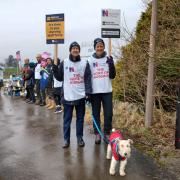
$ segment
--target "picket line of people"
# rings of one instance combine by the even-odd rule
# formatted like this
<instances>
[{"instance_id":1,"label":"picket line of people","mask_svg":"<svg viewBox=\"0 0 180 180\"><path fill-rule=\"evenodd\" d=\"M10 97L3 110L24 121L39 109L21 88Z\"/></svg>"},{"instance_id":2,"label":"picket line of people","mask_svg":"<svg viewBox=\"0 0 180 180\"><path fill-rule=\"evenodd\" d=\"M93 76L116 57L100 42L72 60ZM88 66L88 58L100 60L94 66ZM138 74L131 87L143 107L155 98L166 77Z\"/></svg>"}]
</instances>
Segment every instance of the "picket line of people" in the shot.
<instances>
[{"instance_id":1,"label":"picket line of people","mask_svg":"<svg viewBox=\"0 0 180 180\"><path fill-rule=\"evenodd\" d=\"M114 62L112 57L107 55L105 51L105 44L102 38L98 38L94 40L94 52L91 57L85 60L80 57L80 45L76 42L71 42L69 49L69 57L62 61L55 58L53 62L48 53L45 53L37 55L37 63L30 62L26 58L23 71L25 86L27 91L26 102L31 104L35 104L48 107L48 109L52 109L56 103L56 108L55 113L62 112L61 104L62 102L64 108L63 123L64 143L62 147L67 149L70 145L71 123L73 115L73 108L76 112L76 134L78 146L82 147L86 144L83 139L83 131L85 111L85 105L87 102L92 104L92 113L99 129L101 129L100 117L101 107L102 104L104 115L104 133L107 138L112 130L112 118L113 114L112 105L112 85L111 81L115 78L116 72ZM95 144L101 144L101 137L94 125ZM38 95L35 98L34 92Z\"/></svg>"},{"instance_id":2,"label":"picket line of people","mask_svg":"<svg viewBox=\"0 0 180 180\"><path fill-rule=\"evenodd\" d=\"M49 109L54 109L55 107L55 113L60 113L62 112L61 101L61 96L62 82L57 81L54 77L53 74L52 68L53 62L50 56L47 52L45 52L41 54L36 55L37 63L31 62L29 62L29 59L25 59L24 62L24 67L22 68L22 72L24 83L24 85L26 89L26 99L25 97L26 102L30 104L34 104L42 106L46 106ZM36 92L36 96L35 98L35 94ZM56 90L59 89L59 91Z\"/></svg>"}]
</instances>

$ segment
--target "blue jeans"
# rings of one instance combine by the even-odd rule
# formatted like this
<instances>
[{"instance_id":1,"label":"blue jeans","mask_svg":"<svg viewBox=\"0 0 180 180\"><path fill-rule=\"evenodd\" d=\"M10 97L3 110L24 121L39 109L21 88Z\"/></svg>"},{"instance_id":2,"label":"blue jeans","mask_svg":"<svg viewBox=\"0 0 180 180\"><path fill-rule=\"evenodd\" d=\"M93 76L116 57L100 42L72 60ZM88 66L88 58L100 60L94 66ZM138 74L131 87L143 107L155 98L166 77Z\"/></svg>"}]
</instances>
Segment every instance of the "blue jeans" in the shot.
<instances>
[{"instance_id":1,"label":"blue jeans","mask_svg":"<svg viewBox=\"0 0 180 180\"><path fill-rule=\"evenodd\" d=\"M77 116L76 123L76 134L77 138L79 138L83 137L83 129L84 123L85 107L85 102L83 102L78 105L74 105L64 104L64 117L63 126L64 136L64 140L65 140L69 142L70 142L70 138L71 124L73 114L73 110L75 106L76 114L76 118Z\"/></svg>"}]
</instances>

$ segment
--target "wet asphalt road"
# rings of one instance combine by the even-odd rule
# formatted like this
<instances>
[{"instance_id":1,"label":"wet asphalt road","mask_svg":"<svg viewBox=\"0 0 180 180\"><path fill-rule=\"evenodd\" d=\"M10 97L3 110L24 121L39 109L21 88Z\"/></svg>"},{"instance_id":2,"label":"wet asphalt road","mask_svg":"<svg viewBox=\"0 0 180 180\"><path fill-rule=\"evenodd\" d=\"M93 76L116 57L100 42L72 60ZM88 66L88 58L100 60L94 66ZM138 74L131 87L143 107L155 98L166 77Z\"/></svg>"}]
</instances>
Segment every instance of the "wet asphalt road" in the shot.
<instances>
[{"instance_id":1,"label":"wet asphalt road","mask_svg":"<svg viewBox=\"0 0 180 180\"><path fill-rule=\"evenodd\" d=\"M143 155L133 148L132 156L128 163L126 170L127 174L126 177L120 177L118 173L114 176L110 176L108 172L110 161L105 159L106 145L102 144L99 146L94 144L94 136L89 133L87 125L85 125L84 138L86 145L84 148L78 148L77 146L75 134L75 122L72 123L71 144L70 148L65 150L61 148L63 142L62 119L63 115L55 114L51 111L44 109L46 108L27 104L19 98L12 99L3 95L0 99L0 180L112 180L150 180L154 179L169 180L175 180L175 177L162 170L158 169L151 159Z\"/></svg>"}]
</instances>

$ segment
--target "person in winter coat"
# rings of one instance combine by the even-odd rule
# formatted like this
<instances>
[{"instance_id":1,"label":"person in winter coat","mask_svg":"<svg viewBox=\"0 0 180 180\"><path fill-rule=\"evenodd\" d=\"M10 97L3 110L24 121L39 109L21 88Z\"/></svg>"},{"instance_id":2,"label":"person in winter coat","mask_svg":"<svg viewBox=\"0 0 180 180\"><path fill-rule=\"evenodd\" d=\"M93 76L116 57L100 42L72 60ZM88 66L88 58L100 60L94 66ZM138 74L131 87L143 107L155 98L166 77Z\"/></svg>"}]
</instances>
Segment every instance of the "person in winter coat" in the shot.
<instances>
[{"instance_id":1,"label":"person in winter coat","mask_svg":"<svg viewBox=\"0 0 180 180\"><path fill-rule=\"evenodd\" d=\"M62 89L62 81L58 81L54 76L53 74L53 82L54 82L53 86L54 84L53 88L54 100L56 104L56 108L54 113L57 114L57 113L61 113L62 111L61 103ZM59 69L60 63L60 59L57 59L57 65Z\"/></svg>"},{"instance_id":2,"label":"person in winter coat","mask_svg":"<svg viewBox=\"0 0 180 180\"><path fill-rule=\"evenodd\" d=\"M35 85L34 72L35 63L31 62L29 64L29 68L26 73L26 77L25 75L24 80L26 83L26 87L28 93L29 91L29 101L26 103L33 104L35 103L34 85Z\"/></svg>"},{"instance_id":3,"label":"person in winter coat","mask_svg":"<svg viewBox=\"0 0 180 180\"><path fill-rule=\"evenodd\" d=\"M64 107L63 127L64 137L64 143L63 148L65 148L69 147L70 143L70 128L73 114L73 110L75 107L76 113L76 134L78 146L83 147L85 144L83 138L83 127L84 123L85 107L85 98L89 96L89 95L92 91L91 82L91 73L89 65L90 64L86 61L81 59L80 54L80 45L76 42L74 42L70 44L70 48L69 49L70 53L69 58L65 59L60 65L60 67L58 70L57 61L55 58L55 65L53 66L53 70L55 78L60 81L63 81L63 100L62 100Z\"/></svg>"},{"instance_id":4,"label":"person in winter coat","mask_svg":"<svg viewBox=\"0 0 180 180\"><path fill-rule=\"evenodd\" d=\"M112 105L112 87L111 80L115 78L116 73L114 63L112 56L108 57L106 52L105 51L105 44L103 40L103 39L98 38L94 40L94 45L95 53L89 58L89 62L92 75L92 91L91 100L93 115L100 130L101 128L100 123L100 119L101 103L103 107L104 117L104 135L108 137L112 128L112 118L113 114ZM100 144L101 142L101 138L94 124L95 142L95 144Z\"/></svg>"},{"instance_id":5,"label":"person in winter coat","mask_svg":"<svg viewBox=\"0 0 180 180\"><path fill-rule=\"evenodd\" d=\"M47 94L46 101L46 107L49 109L53 109L55 106L53 91L53 73L52 68L53 62L52 64L52 60L50 57L45 60L47 60L47 64L46 69L49 75L48 75L46 91L46 96Z\"/></svg>"}]
</instances>

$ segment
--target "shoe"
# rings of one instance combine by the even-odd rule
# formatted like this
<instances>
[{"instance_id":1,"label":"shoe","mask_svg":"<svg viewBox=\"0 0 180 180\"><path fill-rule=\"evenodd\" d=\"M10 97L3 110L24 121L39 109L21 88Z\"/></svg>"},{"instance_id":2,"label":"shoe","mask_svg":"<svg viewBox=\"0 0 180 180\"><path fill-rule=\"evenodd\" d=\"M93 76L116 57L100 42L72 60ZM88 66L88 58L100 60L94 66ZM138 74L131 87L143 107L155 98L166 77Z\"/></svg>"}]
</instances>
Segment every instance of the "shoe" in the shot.
<instances>
[{"instance_id":1,"label":"shoe","mask_svg":"<svg viewBox=\"0 0 180 180\"><path fill-rule=\"evenodd\" d=\"M45 102L43 102L39 105L41 106L45 106L46 105Z\"/></svg>"},{"instance_id":2,"label":"shoe","mask_svg":"<svg viewBox=\"0 0 180 180\"><path fill-rule=\"evenodd\" d=\"M26 103L30 104L34 104L36 102L34 101L30 101Z\"/></svg>"},{"instance_id":3,"label":"shoe","mask_svg":"<svg viewBox=\"0 0 180 180\"><path fill-rule=\"evenodd\" d=\"M36 101L35 105L40 105L42 103L40 101Z\"/></svg>"},{"instance_id":4,"label":"shoe","mask_svg":"<svg viewBox=\"0 0 180 180\"><path fill-rule=\"evenodd\" d=\"M24 102L28 103L32 100L28 99Z\"/></svg>"},{"instance_id":5,"label":"shoe","mask_svg":"<svg viewBox=\"0 0 180 180\"><path fill-rule=\"evenodd\" d=\"M82 138L78 138L77 141L79 147L84 147L85 145L84 140Z\"/></svg>"},{"instance_id":6,"label":"shoe","mask_svg":"<svg viewBox=\"0 0 180 180\"><path fill-rule=\"evenodd\" d=\"M57 106L54 113L57 114L57 113L61 113L62 111L62 110L61 106Z\"/></svg>"},{"instance_id":7,"label":"shoe","mask_svg":"<svg viewBox=\"0 0 180 180\"><path fill-rule=\"evenodd\" d=\"M105 139L109 141L110 134L109 136L109 134L105 134L104 137Z\"/></svg>"},{"instance_id":8,"label":"shoe","mask_svg":"<svg viewBox=\"0 0 180 180\"><path fill-rule=\"evenodd\" d=\"M104 140L105 142L109 142L110 135L108 134L104 134Z\"/></svg>"},{"instance_id":9,"label":"shoe","mask_svg":"<svg viewBox=\"0 0 180 180\"><path fill-rule=\"evenodd\" d=\"M66 140L65 140L63 145L62 148L68 148L70 146L70 142Z\"/></svg>"},{"instance_id":10,"label":"shoe","mask_svg":"<svg viewBox=\"0 0 180 180\"><path fill-rule=\"evenodd\" d=\"M100 144L101 142L101 136L98 134L96 134L95 139L95 144Z\"/></svg>"}]
</instances>

